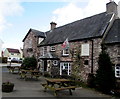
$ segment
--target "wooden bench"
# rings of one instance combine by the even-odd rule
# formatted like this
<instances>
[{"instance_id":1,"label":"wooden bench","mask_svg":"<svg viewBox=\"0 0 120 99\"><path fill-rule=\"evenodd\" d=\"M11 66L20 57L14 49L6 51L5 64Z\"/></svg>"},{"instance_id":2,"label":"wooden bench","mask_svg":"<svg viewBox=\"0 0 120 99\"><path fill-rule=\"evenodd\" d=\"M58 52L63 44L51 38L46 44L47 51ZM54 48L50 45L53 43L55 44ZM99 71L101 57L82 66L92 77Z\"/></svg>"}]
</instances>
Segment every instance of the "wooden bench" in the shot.
<instances>
[{"instance_id":1,"label":"wooden bench","mask_svg":"<svg viewBox=\"0 0 120 99\"><path fill-rule=\"evenodd\" d=\"M72 95L72 91L70 90L75 90L76 86L69 86L57 88L50 86L47 85L47 83L43 83L42 85L45 89L45 91L44 89L45 93L47 88L53 91L54 91L54 95L57 96L57 92L59 91L68 89L70 94L71 95Z\"/></svg>"},{"instance_id":2,"label":"wooden bench","mask_svg":"<svg viewBox=\"0 0 120 99\"><path fill-rule=\"evenodd\" d=\"M16 67L8 66L7 67L10 73L14 73L16 71L18 73L19 73L20 67Z\"/></svg>"},{"instance_id":3,"label":"wooden bench","mask_svg":"<svg viewBox=\"0 0 120 99\"><path fill-rule=\"evenodd\" d=\"M38 72L36 72L32 70L27 70L21 69L20 73L19 73L21 77L21 78L25 79L30 78L34 78L38 79L40 77L40 73Z\"/></svg>"}]
</instances>

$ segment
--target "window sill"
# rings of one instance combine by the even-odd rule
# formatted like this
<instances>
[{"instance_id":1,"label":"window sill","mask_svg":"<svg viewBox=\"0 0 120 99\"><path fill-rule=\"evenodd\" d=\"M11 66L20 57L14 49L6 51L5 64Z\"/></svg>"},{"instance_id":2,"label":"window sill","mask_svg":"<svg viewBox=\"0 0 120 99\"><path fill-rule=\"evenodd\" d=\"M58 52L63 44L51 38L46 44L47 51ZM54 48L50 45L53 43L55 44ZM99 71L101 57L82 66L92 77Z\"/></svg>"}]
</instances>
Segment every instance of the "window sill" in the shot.
<instances>
[{"instance_id":1,"label":"window sill","mask_svg":"<svg viewBox=\"0 0 120 99\"><path fill-rule=\"evenodd\" d=\"M62 55L62 57L68 57L70 55L65 54L67 55Z\"/></svg>"},{"instance_id":2,"label":"window sill","mask_svg":"<svg viewBox=\"0 0 120 99\"><path fill-rule=\"evenodd\" d=\"M50 52L55 52L55 50L50 50Z\"/></svg>"}]
</instances>

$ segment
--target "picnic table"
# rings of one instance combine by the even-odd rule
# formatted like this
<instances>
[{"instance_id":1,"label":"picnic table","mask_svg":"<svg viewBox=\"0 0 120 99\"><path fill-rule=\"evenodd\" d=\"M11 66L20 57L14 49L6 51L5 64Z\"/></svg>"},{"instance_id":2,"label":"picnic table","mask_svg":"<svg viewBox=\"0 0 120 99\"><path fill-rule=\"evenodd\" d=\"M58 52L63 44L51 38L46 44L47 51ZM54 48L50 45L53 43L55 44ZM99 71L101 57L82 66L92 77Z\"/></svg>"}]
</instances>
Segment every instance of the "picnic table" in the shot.
<instances>
[{"instance_id":1,"label":"picnic table","mask_svg":"<svg viewBox=\"0 0 120 99\"><path fill-rule=\"evenodd\" d=\"M20 69L21 66L7 66L8 69L10 73L15 73L15 72L19 73Z\"/></svg>"},{"instance_id":2,"label":"picnic table","mask_svg":"<svg viewBox=\"0 0 120 99\"><path fill-rule=\"evenodd\" d=\"M24 79L30 78L34 78L34 76L37 80L39 78L40 74L41 73L37 70L29 70L21 69L19 75L20 73L20 77Z\"/></svg>"},{"instance_id":3,"label":"picnic table","mask_svg":"<svg viewBox=\"0 0 120 99\"><path fill-rule=\"evenodd\" d=\"M44 88L45 93L47 89L47 88L53 91L54 91L54 95L57 96L57 92L61 90L65 90L68 89L70 94L71 95L72 95L72 91L70 90L75 90L76 86L71 85L71 80L67 79L47 79L49 78L45 79L46 81L47 82L42 84L42 85Z\"/></svg>"}]
</instances>

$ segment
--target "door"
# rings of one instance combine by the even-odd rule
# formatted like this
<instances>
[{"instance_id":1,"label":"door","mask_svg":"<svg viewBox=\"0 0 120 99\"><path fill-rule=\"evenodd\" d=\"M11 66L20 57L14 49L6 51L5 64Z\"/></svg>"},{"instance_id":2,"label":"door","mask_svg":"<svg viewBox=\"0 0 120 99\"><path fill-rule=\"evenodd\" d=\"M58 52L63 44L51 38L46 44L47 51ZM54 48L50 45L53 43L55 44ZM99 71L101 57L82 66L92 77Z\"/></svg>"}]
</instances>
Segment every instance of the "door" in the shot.
<instances>
[{"instance_id":1,"label":"door","mask_svg":"<svg viewBox=\"0 0 120 99\"><path fill-rule=\"evenodd\" d=\"M66 62L62 62L64 63L60 63L60 75L70 75L71 71L71 68L70 63Z\"/></svg>"},{"instance_id":2,"label":"door","mask_svg":"<svg viewBox=\"0 0 120 99\"><path fill-rule=\"evenodd\" d=\"M47 71L47 60L44 60L44 71Z\"/></svg>"}]
</instances>

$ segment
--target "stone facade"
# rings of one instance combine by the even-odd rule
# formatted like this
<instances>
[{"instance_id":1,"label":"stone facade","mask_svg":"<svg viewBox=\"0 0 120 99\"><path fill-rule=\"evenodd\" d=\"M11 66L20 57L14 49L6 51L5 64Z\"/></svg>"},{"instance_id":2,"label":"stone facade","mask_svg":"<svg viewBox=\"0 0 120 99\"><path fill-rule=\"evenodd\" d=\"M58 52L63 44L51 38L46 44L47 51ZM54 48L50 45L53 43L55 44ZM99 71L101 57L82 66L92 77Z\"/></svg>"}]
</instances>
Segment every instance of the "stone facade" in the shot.
<instances>
[{"instance_id":1,"label":"stone facade","mask_svg":"<svg viewBox=\"0 0 120 99\"><path fill-rule=\"evenodd\" d=\"M32 32L31 31L25 40L23 44L23 53L24 57L30 57L35 56L37 59L38 51L38 46L37 48L38 42L38 37L35 37L34 33Z\"/></svg>"},{"instance_id":2,"label":"stone facade","mask_svg":"<svg viewBox=\"0 0 120 99\"><path fill-rule=\"evenodd\" d=\"M74 73L73 69L75 68L79 69L76 75L78 77L84 81L88 80L87 79L88 74L91 73L91 67L92 51L92 41L90 40L82 40L84 41L69 42L69 55L67 56L63 56L62 53L63 48L61 46L63 45L61 44L54 45L55 49L55 52L54 52L58 57L60 60L58 66L53 66L53 60L47 60L47 62L51 61L51 65L50 68L52 68L47 71L51 74L52 74L56 71L57 73L56 74L60 75L60 63L65 62L69 62L71 65L71 74L75 74ZM97 63L99 55L99 54L101 51L101 38L97 38L99 39L93 39L93 73L95 73L98 67L98 63ZM89 55L87 56L81 56L81 45L83 44L89 44ZM75 67L74 61L76 61L75 56L76 58L76 53L79 53L80 58L81 62L80 63L80 67L76 68L78 67ZM42 56L44 47L39 47L39 51L41 52L40 56ZM51 52L50 51L51 46L47 46L47 52ZM44 65L42 63L43 63L41 60L41 66L42 66L41 68L45 68L43 67ZM85 64L86 59L88 62L88 64ZM42 70L44 69L40 69Z\"/></svg>"},{"instance_id":3,"label":"stone facade","mask_svg":"<svg viewBox=\"0 0 120 99\"><path fill-rule=\"evenodd\" d=\"M112 44L106 45L107 49L106 50L110 56L111 60L114 65L116 64L120 64L120 44L116 44L112 45L114 44Z\"/></svg>"}]
</instances>

